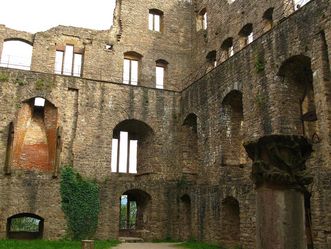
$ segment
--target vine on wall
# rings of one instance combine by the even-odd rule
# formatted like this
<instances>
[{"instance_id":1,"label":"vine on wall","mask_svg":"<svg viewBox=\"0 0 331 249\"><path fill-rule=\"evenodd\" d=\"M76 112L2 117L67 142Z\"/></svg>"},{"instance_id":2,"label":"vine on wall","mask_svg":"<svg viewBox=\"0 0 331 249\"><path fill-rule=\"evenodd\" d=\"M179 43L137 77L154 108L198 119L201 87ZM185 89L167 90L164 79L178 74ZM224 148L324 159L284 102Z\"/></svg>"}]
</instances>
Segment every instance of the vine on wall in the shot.
<instances>
[{"instance_id":1,"label":"vine on wall","mask_svg":"<svg viewBox=\"0 0 331 249\"><path fill-rule=\"evenodd\" d=\"M73 239L77 240L88 239L94 236L97 226L100 207L99 192L99 188L96 182L84 179L70 166L66 166L61 168L61 179L60 190L62 201L61 199L62 208L66 216L69 230L69 236Z\"/></svg>"}]
</instances>

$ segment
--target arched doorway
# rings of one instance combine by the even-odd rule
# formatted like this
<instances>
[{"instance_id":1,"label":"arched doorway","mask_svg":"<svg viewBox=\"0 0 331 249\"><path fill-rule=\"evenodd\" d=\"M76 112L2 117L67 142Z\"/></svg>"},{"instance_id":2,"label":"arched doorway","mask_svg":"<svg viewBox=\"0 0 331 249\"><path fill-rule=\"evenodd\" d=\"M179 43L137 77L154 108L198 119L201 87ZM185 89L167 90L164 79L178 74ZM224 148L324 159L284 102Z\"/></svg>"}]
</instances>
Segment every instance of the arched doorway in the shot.
<instances>
[{"instance_id":1,"label":"arched doorway","mask_svg":"<svg viewBox=\"0 0 331 249\"><path fill-rule=\"evenodd\" d=\"M191 201L190 197L186 194L180 198L180 213L179 218L180 216L179 225L179 229L180 227L179 234L180 240L185 241L189 240L191 237Z\"/></svg>"},{"instance_id":2,"label":"arched doorway","mask_svg":"<svg viewBox=\"0 0 331 249\"><path fill-rule=\"evenodd\" d=\"M141 230L148 230L149 226L149 216L151 209L151 196L144 191L137 189L133 189L125 192L121 195L120 200L120 216L119 233L120 237L141 237Z\"/></svg>"},{"instance_id":3,"label":"arched doorway","mask_svg":"<svg viewBox=\"0 0 331 249\"><path fill-rule=\"evenodd\" d=\"M7 238L10 239L27 240L38 239L42 239L43 235L44 223L44 219L38 215L26 213L22 213L9 217L7 220Z\"/></svg>"},{"instance_id":4,"label":"arched doorway","mask_svg":"<svg viewBox=\"0 0 331 249\"><path fill-rule=\"evenodd\" d=\"M235 198L231 197L227 197L222 201L221 218L221 241L227 245L235 245L239 244L240 240L240 210L239 203Z\"/></svg>"},{"instance_id":5,"label":"arched doorway","mask_svg":"<svg viewBox=\"0 0 331 249\"><path fill-rule=\"evenodd\" d=\"M186 116L186 117L183 123L182 128L182 158L183 156L182 163L182 172L185 174L195 174L197 173L198 163L198 118L196 114L192 113L191 113Z\"/></svg>"}]
</instances>

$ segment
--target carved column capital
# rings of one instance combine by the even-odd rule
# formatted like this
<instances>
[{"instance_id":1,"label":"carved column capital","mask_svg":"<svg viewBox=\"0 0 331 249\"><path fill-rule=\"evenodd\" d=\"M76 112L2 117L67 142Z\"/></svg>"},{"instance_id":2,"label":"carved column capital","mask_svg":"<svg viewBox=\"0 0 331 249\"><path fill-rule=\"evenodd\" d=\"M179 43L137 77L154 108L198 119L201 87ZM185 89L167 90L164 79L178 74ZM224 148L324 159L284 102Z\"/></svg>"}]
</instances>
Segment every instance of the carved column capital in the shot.
<instances>
[{"instance_id":1,"label":"carved column capital","mask_svg":"<svg viewBox=\"0 0 331 249\"><path fill-rule=\"evenodd\" d=\"M283 186L288 186L302 188L312 182L313 178L307 174L305 163L312 151L312 146L304 137L292 135L268 135L254 141L249 141L244 144L246 150L249 156L253 161L252 170L252 176L254 183L258 186L265 184L273 184Z\"/></svg>"}]
</instances>

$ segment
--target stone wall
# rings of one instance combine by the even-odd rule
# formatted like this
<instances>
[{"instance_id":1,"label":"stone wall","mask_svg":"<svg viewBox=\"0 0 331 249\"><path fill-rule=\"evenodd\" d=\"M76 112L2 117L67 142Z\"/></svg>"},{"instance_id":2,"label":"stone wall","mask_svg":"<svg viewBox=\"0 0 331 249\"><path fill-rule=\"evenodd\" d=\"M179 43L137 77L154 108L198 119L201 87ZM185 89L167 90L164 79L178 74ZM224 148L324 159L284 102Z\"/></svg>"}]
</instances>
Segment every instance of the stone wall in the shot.
<instances>
[{"instance_id":1,"label":"stone wall","mask_svg":"<svg viewBox=\"0 0 331 249\"><path fill-rule=\"evenodd\" d=\"M224 131L229 126L223 124L228 121L224 117L224 99L228 98L234 92L238 91L242 93L244 142L269 134L303 134L302 129L297 129L293 122L302 123L300 111L292 109L294 104L299 105L300 98L291 95L295 86L284 81L285 77L279 74L279 70L289 58L294 61L295 55L304 56L311 62L310 68L306 66L305 71L311 70L317 121L310 121L309 125L314 124L314 136L308 137L313 143L314 152L308 164L308 168L314 176L314 183L310 190L312 194L311 203L313 239L317 248L325 248L329 229L320 224L328 223L323 210L329 209L329 205L325 204L325 199L319 195L327 196L330 191L330 187L321 187L320 182L327 182L330 165L327 161L330 155L330 116L329 112L330 100L327 96L330 91L328 74L330 66L329 62L330 53L326 46L331 42L327 41L328 23L324 18L330 7L327 2L319 1L313 1L300 10L281 22L270 31L262 36L185 89L182 94L182 118L186 117L190 113L195 113L198 117L198 140L201 165L199 172L198 181L207 182L218 186L224 181L229 182L227 178L234 170L238 172L240 180L238 184L231 182L235 189L239 189L245 182L249 183L250 163L238 164L233 164L225 160L228 148L232 148L235 143L229 135L229 139L224 139ZM237 145L235 154L237 158L241 153L242 147ZM246 201L238 197L240 208ZM241 242L246 244L246 238L241 237ZM292 71L300 71L300 68L296 67ZM241 223L249 221L240 218ZM263 63L263 69L260 68L259 63ZM304 86L302 79L300 87ZM252 199L251 206L255 205Z\"/></svg>"},{"instance_id":2,"label":"stone wall","mask_svg":"<svg viewBox=\"0 0 331 249\"><path fill-rule=\"evenodd\" d=\"M67 225L60 204L58 169L55 163L50 171L12 167L10 150L11 124L16 124L27 100L43 97L57 109L56 128L60 128L61 153L57 158L59 165L71 165L85 177L97 180L101 188L101 209L96 237L102 239L117 238L119 234L119 198L128 190L142 191L152 198L147 211L143 216L145 227L135 233L147 240L170 238L181 239L196 238L200 240L230 244L242 244L244 248L255 248L255 191L250 177L251 163L244 151L243 142L272 134L295 134L304 135L313 142L314 152L308 163L308 169L314 177L314 182L308 190L311 194L309 206L312 222L307 227L311 229L315 248L325 249L331 233L330 200L331 105L330 68L331 52L330 5L328 0L314 0L293 14L293 5L286 1L275 1L237 0L230 4L226 1L144 1L118 0L114 16L114 28L102 31L60 26L33 35L0 26L0 52L5 39L25 40L33 45L32 71L0 68L0 165L4 165L0 183L0 237L6 237L6 218L18 213L33 213L45 218L44 238L53 239L64 237ZM122 125L124 120L127 129L141 125L148 128L149 133L138 155L138 174L112 173L111 159L113 131ZM54 75L55 52L67 44L74 45L75 51L83 51L82 77ZM140 70L141 75L138 86L122 84L124 52L133 51L142 55ZM168 61L166 90L155 89L155 63L159 58ZM148 14L150 9L163 10L163 32L148 31ZM240 47L239 32L246 23L252 23L255 40L245 47ZM225 58L220 46L227 37L233 37L235 54L229 58ZM205 7L208 17L208 29L196 31L196 16ZM211 49L216 51L217 68L205 67L206 55ZM273 29L268 29L262 17L265 11L274 7Z\"/></svg>"}]
</instances>

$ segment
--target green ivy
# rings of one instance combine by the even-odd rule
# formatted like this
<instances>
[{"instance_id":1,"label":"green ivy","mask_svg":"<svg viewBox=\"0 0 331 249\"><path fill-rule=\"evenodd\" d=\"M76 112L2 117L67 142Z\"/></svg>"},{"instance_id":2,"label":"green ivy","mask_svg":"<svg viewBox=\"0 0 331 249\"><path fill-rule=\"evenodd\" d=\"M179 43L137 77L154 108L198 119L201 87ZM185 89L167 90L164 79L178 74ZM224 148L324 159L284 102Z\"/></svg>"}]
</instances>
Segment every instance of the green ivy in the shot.
<instances>
[{"instance_id":1,"label":"green ivy","mask_svg":"<svg viewBox=\"0 0 331 249\"><path fill-rule=\"evenodd\" d=\"M70 166L66 166L61 169L61 180L60 189L62 201L61 202L63 210L66 216L69 230L69 236L76 240L88 239L92 238L96 230L98 222L98 216L100 208L99 192L99 188L96 182L94 181L84 179Z\"/></svg>"},{"instance_id":2,"label":"green ivy","mask_svg":"<svg viewBox=\"0 0 331 249\"><path fill-rule=\"evenodd\" d=\"M48 90L52 88L53 86L53 82L46 80L42 79L38 79L37 81L36 79L35 86L36 90Z\"/></svg>"},{"instance_id":3,"label":"green ivy","mask_svg":"<svg viewBox=\"0 0 331 249\"><path fill-rule=\"evenodd\" d=\"M255 68L257 73L259 73L263 71L264 71L265 67L264 65L264 61L258 56L257 58L256 56L255 64Z\"/></svg>"},{"instance_id":4,"label":"green ivy","mask_svg":"<svg viewBox=\"0 0 331 249\"><path fill-rule=\"evenodd\" d=\"M5 82L9 80L9 76L7 74L1 73L0 74L0 82Z\"/></svg>"},{"instance_id":5,"label":"green ivy","mask_svg":"<svg viewBox=\"0 0 331 249\"><path fill-rule=\"evenodd\" d=\"M36 90L42 90L44 87L45 83L43 79L38 79L35 83Z\"/></svg>"},{"instance_id":6,"label":"green ivy","mask_svg":"<svg viewBox=\"0 0 331 249\"><path fill-rule=\"evenodd\" d=\"M27 83L24 79L16 78L15 82L20 86L23 86L27 84Z\"/></svg>"},{"instance_id":7,"label":"green ivy","mask_svg":"<svg viewBox=\"0 0 331 249\"><path fill-rule=\"evenodd\" d=\"M267 97L260 94L257 94L255 98L255 100L257 104L260 108L262 108L266 105L267 101Z\"/></svg>"}]
</instances>

